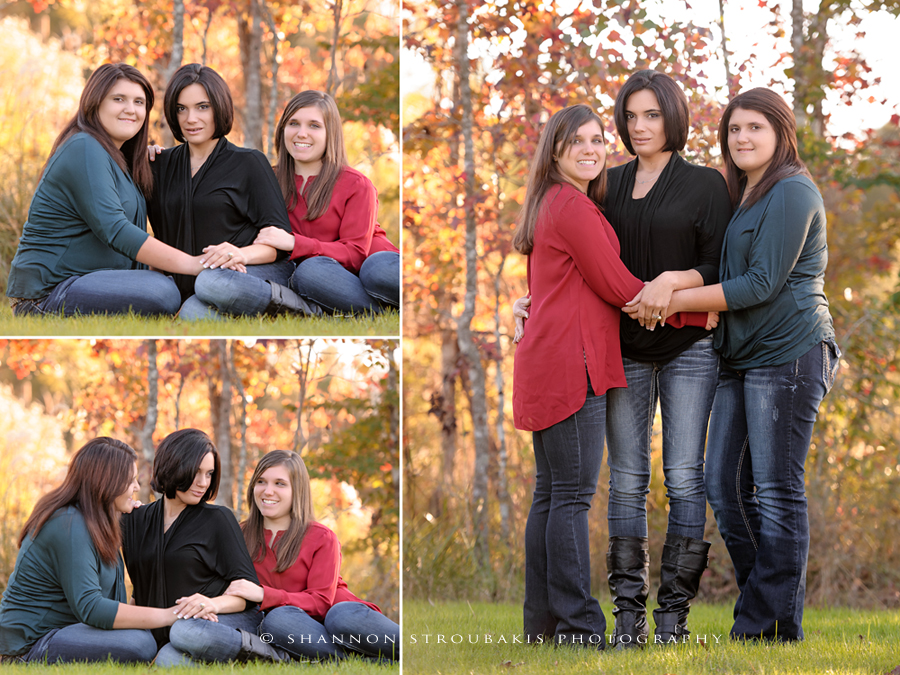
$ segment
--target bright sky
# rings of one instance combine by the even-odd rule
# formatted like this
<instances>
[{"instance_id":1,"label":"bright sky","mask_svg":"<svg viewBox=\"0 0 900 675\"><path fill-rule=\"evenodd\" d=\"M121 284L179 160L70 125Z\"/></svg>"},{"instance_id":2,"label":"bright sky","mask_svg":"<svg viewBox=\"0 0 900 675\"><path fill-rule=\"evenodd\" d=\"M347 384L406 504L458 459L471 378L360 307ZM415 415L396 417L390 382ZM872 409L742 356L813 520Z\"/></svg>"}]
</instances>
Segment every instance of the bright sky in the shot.
<instances>
[{"instance_id":1,"label":"bright sky","mask_svg":"<svg viewBox=\"0 0 900 675\"><path fill-rule=\"evenodd\" d=\"M866 17L858 27L838 27L834 21L829 24L830 36L834 44L844 49L852 45L866 58L874 76L882 78L880 84L867 90L864 97L874 96L875 103L861 102L850 107L839 102L836 95L826 101L826 112L832 114L830 131L838 135L866 128L878 128L888 122L892 114L900 113L900 70L896 66L896 50L890 48L900 34L900 20L885 12L879 12ZM773 65L779 53L788 49L790 31L789 2L783 2L784 26L788 34L775 45L765 29L772 19L770 10L760 6L757 0L725 0L725 23L732 70L736 69L750 53L756 53L757 61L750 71L747 87L768 86L773 75L783 77L783 67ZM717 23L718 13L718 0L690 0L690 11L683 1L667 0L661 3L645 3L651 18L664 22L693 20L696 26L710 26L717 41L720 34ZM434 77L427 62L405 49L402 58L401 94L411 91L430 91ZM703 71L713 86L724 85L724 67L719 60L717 64L703 64ZM562 14L570 13L582 0L558 0L555 4ZM807 11L813 11L818 0L805 0ZM524 31L513 35L513 42L526 39ZM855 35L860 31L866 32L865 40L857 41ZM590 8L590 2L585 1L585 8Z\"/></svg>"}]
</instances>

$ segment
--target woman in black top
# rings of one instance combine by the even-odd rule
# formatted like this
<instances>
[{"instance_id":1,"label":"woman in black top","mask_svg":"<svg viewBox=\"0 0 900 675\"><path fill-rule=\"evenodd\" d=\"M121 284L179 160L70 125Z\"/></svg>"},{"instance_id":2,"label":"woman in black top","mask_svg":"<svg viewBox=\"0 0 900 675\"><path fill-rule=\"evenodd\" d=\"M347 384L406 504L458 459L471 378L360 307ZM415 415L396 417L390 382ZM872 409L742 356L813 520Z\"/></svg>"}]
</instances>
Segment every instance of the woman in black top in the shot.
<instances>
[{"instance_id":1,"label":"woman in black top","mask_svg":"<svg viewBox=\"0 0 900 675\"><path fill-rule=\"evenodd\" d=\"M205 433L195 429L182 429L167 436L158 447L154 461L152 487L162 498L123 517L123 550L136 604L157 607L179 606L178 621L169 629L153 630L160 651L156 661L158 665L187 664L194 657L206 660L245 659L269 648L256 638L256 629L262 617L256 605L238 597L223 595L231 582L240 579L259 583L237 521L229 509L207 503L217 494L220 466L217 450Z\"/></svg>"},{"instance_id":2,"label":"woman in black top","mask_svg":"<svg viewBox=\"0 0 900 675\"><path fill-rule=\"evenodd\" d=\"M263 154L256 150L237 147L224 138L231 129L234 115L232 99L227 84L212 68L189 63L175 73L165 92L164 109L167 122L180 145L162 152L152 163L155 186L148 208L148 215L156 237L181 250L203 256L203 280L179 274L175 277L184 301L179 315L184 319L217 318L221 313L236 314L277 313L287 302L288 308L303 313L318 313L286 288L295 267L286 254L268 246L253 243L260 230L272 226L290 233L291 229L280 190L271 167Z\"/></svg>"},{"instance_id":3,"label":"woman in black top","mask_svg":"<svg viewBox=\"0 0 900 675\"><path fill-rule=\"evenodd\" d=\"M623 321L619 324L627 387L609 390L607 398L607 438L610 473L608 579L615 606L614 645L624 647L643 645L650 639L646 615L649 578L646 501L651 475L650 441L657 402L661 410L663 433L663 467L669 503L668 530L663 551L654 643L667 643L687 634L687 614L707 561L708 542L703 541L706 509L703 470L706 431L716 386L718 361L708 329L657 325L664 316L673 290L717 283L720 251L731 209L725 180L716 170L687 163L678 153L685 146L689 129L687 98L672 78L654 71L641 71L631 76L618 94L614 111L618 135L636 160L610 170L604 212L620 240L622 261L633 275L649 283L635 300L641 322Z\"/></svg>"}]
</instances>

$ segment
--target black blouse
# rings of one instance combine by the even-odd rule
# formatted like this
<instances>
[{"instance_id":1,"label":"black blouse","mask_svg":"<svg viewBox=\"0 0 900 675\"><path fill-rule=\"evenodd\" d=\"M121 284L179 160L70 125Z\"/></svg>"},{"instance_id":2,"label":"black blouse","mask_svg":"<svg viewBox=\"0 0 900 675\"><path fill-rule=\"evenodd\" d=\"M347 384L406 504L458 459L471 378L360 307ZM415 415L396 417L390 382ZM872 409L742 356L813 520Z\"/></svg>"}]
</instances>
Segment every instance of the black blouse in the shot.
<instances>
[{"instance_id":1,"label":"black blouse","mask_svg":"<svg viewBox=\"0 0 900 675\"><path fill-rule=\"evenodd\" d=\"M638 161L634 160L609 171L609 189L602 209L620 240L622 260L630 272L643 281L650 281L665 271L697 270L703 276L704 285L719 283L718 272L723 239L732 211L724 177L715 169L693 165L674 152L668 163L647 195L640 199L632 199ZM709 333L704 328L659 326L652 332L641 327L637 321L623 317L619 325L623 356L638 361L651 361L672 359Z\"/></svg>"},{"instance_id":2,"label":"black blouse","mask_svg":"<svg viewBox=\"0 0 900 675\"><path fill-rule=\"evenodd\" d=\"M258 585L258 580L237 521L226 507L206 504L185 507L168 530L164 531L164 500L160 499L122 516L123 546L124 558L133 587L133 595L137 605L164 608L173 606L177 599L197 593L210 597L221 596L233 580L246 579ZM168 627L152 631L160 647L168 641Z\"/></svg>"},{"instance_id":3,"label":"black blouse","mask_svg":"<svg viewBox=\"0 0 900 675\"><path fill-rule=\"evenodd\" d=\"M155 236L165 243L191 255L200 255L205 246L229 242L238 247L250 246L261 229L270 226L278 227L290 233L291 229L283 197L272 169L264 155L257 150L235 146L225 138L221 138L213 151L195 175L191 176L189 147L186 143L164 151L151 163L154 179L153 193L148 205L148 215ZM185 301L193 293L194 276L173 275ZM291 252L278 251L277 260L287 258Z\"/></svg>"}]
</instances>

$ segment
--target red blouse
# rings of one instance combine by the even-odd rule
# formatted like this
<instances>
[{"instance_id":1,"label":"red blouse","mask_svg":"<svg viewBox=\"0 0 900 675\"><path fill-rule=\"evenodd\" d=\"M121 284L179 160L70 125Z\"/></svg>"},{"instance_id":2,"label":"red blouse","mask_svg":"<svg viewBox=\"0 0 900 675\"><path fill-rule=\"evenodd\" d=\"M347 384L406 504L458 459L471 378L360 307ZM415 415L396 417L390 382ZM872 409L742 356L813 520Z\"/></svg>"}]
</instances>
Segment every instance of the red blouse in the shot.
<instances>
[{"instance_id":1,"label":"red blouse","mask_svg":"<svg viewBox=\"0 0 900 675\"><path fill-rule=\"evenodd\" d=\"M349 601L361 602L376 611L382 612L377 605L363 601L350 592L346 583L340 576L341 548L336 535L327 527L314 521L307 528L296 562L284 572L278 573L274 572L277 562L273 548L266 543L264 560L253 562L259 581L264 590L264 597L260 607L263 611L286 605L298 607L320 622L332 606L340 602ZM284 532L276 533L274 543L280 540ZM266 541L271 540L271 531L266 530Z\"/></svg>"},{"instance_id":2,"label":"red blouse","mask_svg":"<svg viewBox=\"0 0 900 675\"><path fill-rule=\"evenodd\" d=\"M311 221L304 219L308 209L305 195L301 193L302 177L296 175L297 193L297 206L288 214L295 239L295 244L290 258L297 260L318 256L327 256L336 260L355 275L367 257L378 251L399 251L389 240L377 220L378 202L376 189L370 180L358 171L348 166L343 169L335 184L329 205L321 216ZM306 193L316 176L307 180Z\"/></svg>"},{"instance_id":3,"label":"red blouse","mask_svg":"<svg viewBox=\"0 0 900 675\"><path fill-rule=\"evenodd\" d=\"M628 271L619 256L619 242L612 228L595 203L571 184L560 184L549 188L536 226L533 250L528 259L528 281L532 300L524 336L517 346L514 363L513 402L515 428L533 431L542 430L566 419L582 407L586 397L588 372L595 395L602 395L611 388L626 386L619 339L620 309L642 289L643 283ZM706 324L707 313L669 316L667 323L676 326Z\"/></svg>"}]
</instances>

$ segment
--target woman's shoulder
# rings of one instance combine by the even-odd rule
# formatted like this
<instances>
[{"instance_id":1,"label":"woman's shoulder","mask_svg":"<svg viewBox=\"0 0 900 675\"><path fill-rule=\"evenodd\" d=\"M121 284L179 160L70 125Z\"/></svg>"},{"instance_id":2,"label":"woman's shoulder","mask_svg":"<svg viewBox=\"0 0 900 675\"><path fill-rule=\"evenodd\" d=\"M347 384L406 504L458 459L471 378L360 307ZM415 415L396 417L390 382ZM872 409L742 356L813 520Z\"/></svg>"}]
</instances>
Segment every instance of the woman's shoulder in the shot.
<instances>
[{"instance_id":1,"label":"woman's shoulder","mask_svg":"<svg viewBox=\"0 0 900 675\"><path fill-rule=\"evenodd\" d=\"M784 178L774 185L772 189L773 191L777 189L781 192L792 197L800 197L803 195L814 197L820 200L822 199L821 194L814 182L807 176L803 174L795 174L795 175Z\"/></svg>"},{"instance_id":2,"label":"woman's shoulder","mask_svg":"<svg viewBox=\"0 0 900 675\"><path fill-rule=\"evenodd\" d=\"M342 185L347 189L353 190L358 189L375 189L371 180L361 172L347 164L342 170L338 177L336 183Z\"/></svg>"},{"instance_id":3,"label":"woman's shoulder","mask_svg":"<svg viewBox=\"0 0 900 675\"><path fill-rule=\"evenodd\" d=\"M78 132L70 137L59 147L54 155L55 163L71 161L77 158L86 157L90 160L102 160L114 162L112 158L97 139L90 134L85 132Z\"/></svg>"},{"instance_id":4,"label":"woman's shoulder","mask_svg":"<svg viewBox=\"0 0 900 675\"><path fill-rule=\"evenodd\" d=\"M319 522L313 521L308 524L306 532L304 536L304 540L317 541L322 542L333 541L337 542L337 536L331 529Z\"/></svg>"},{"instance_id":5,"label":"woman's shoulder","mask_svg":"<svg viewBox=\"0 0 900 675\"><path fill-rule=\"evenodd\" d=\"M86 522L82 512L73 504L57 509L44 524L39 534L48 537L68 536L70 533L74 533L87 535L88 533Z\"/></svg>"},{"instance_id":6,"label":"woman's shoulder","mask_svg":"<svg viewBox=\"0 0 900 675\"><path fill-rule=\"evenodd\" d=\"M691 180L697 180L720 185L723 189L727 189L725 178L720 171L712 167L694 163L681 157L680 167L682 171L690 175Z\"/></svg>"},{"instance_id":7,"label":"woman's shoulder","mask_svg":"<svg viewBox=\"0 0 900 675\"><path fill-rule=\"evenodd\" d=\"M197 505L197 512L203 517L211 520L232 522L237 523L237 519L229 508L221 505L206 503L201 503Z\"/></svg>"}]
</instances>

